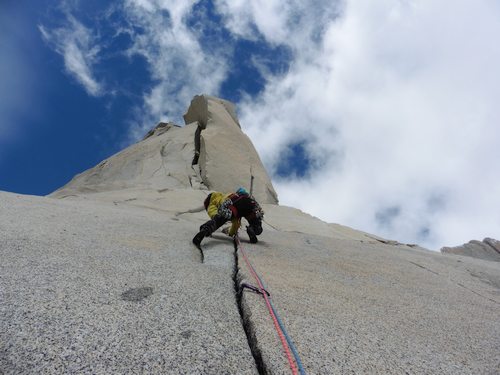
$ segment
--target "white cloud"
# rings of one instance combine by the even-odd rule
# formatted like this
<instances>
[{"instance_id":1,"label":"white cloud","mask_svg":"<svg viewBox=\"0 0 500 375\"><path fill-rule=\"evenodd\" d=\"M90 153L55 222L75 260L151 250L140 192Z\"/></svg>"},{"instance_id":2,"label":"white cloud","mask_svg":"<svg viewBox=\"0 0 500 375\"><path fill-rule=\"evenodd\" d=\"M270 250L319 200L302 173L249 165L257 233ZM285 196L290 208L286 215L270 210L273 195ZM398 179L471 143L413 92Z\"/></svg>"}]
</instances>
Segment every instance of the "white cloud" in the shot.
<instances>
[{"instance_id":1,"label":"white cloud","mask_svg":"<svg viewBox=\"0 0 500 375\"><path fill-rule=\"evenodd\" d=\"M92 69L98 60L98 55L100 48L91 30L86 27L69 14L67 14L67 25L53 30L49 30L42 25L38 26L44 40L49 43L56 52L63 56L66 71L78 81L85 89L89 95L98 96L103 93L103 86L94 76Z\"/></svg>"},{"instance_id":2,"label":"white cloud","mask_svg":"<svg viewBox=\"0 0 500 375\"><path fill-rule=\"evenodd\" d=\"M287 29L286 25L287 17L284 15L294 8L289 3L274 1L257 0L251 2L240 0L216 0L217 7L225 17L226 26L235 34L248 39L255 39L255 27L265 36L267 40L278 43L282 42L286 35Z\"/></svg>"},{"instance_id":3,"label":"white cloud","mask_svg":"<svg viewBox=\"0 0 500 375\"><path fill-rule=\"evenodd\" d=\"M144 106L140 115L142 122L132 127L132 138L139 138L158 120L173 120L179 123L183 123L179 114L183 113L194 94L209 93L217 93L220 85L226 76L227 62L224 46L209 51L202 48L197 30L187 25L187 19L196 1L166 1L126 0L124 6L124 10L129 23L142 29L141 33L133 35L134 44L128 52L129 55L141 55L146 59L152 76L158 83L144 97ZM203 17L203 13L197 15Z\"/></svg>"},{"instance_id":4,"label":"white cloud","mask_svg":"<svg viewBox=\"0 0 500 375\"><path fill-rule=\"evenodd\" d=\"M314 1L292 0L285 1L273 0L256 0L251 2L240 0L215 0L218 11L223 15L226 27L234 34L245 39L256 40L262 35L268 43L287 45L302 59L308 59L309 54L315 50L325 27L337 16L342 6L341 1Z\"/></svg>"},{"instance_id":5,"label":"white cloud","mask_svg":"<svg viewBox=\"0 0 500 375\"><path fill-rule=\"evenodd\" d=\"M248 100L240 105L241 123L253 139L267 166L275 168L286 145L305 140L312 158L323 161L322 167L313 171L308 180L276 180L281 203L293 205L329 221L338 222L401 241L417 243L434 248L489 236L497 237L500 224L500 177L497 166L500 156L500 110L497 104L500 98L500 49L495 36L500 34L500 9L496 1L412 1L390 0L376 1L352 0L348 2L337 20L333 11L328 17L306 16L294 23L291 16L300 10L310 14L313 4L287 2L289 8L284 10L271 0L266 6L271 14L263 15L252 6L245 7L240 3L219 1L234 32L245 35L253 24L270 42L286 43L293 49L295 58L287 75L274 78L270 77L265 90L258 100ZM322 38L316 38L318 30L323 31ZM392 220L385 215L392 212ZM303 191L314 192L305 196Z\"/></svg>"},{"instance_id":6,"label":"white cloud","mask_svg":"<svg viewBox=\"0 0 500 375\"><path fill-rule=\"evenodd\" d=\"M143 94L142 102L131 108L130 130L127 143L140 139L151 126L159 121L168 120L183 124L182 114L194 94L209 93L217 94L220 85L226 77L228 57L232 49L232 45L216 44L211 48L204 48L200 41L203 36L199 28L188 25L189 17L193 15L194 6L200 1L168 0L124 0L108 7L91 29L87 28L71 14L77 12L65 1L61 2L60 7L66 18L66 26L54 29L38 26L43 38L64 58L66 70L92 95L101 95L105 93L120 93L120 87L110 87L105 92L103 83L96 78L95 65L102 59L106 58L107 49L111 43L98 36L101 22L109 21L115 32L113 38L127 33L132 41L132 46L122 53L130 57L141 56L145 59L154 85ZM196 16L198 22L211 22L211 27L218 26L209 19L202 9L198 9Z\"/></svg>"}]
</instances>

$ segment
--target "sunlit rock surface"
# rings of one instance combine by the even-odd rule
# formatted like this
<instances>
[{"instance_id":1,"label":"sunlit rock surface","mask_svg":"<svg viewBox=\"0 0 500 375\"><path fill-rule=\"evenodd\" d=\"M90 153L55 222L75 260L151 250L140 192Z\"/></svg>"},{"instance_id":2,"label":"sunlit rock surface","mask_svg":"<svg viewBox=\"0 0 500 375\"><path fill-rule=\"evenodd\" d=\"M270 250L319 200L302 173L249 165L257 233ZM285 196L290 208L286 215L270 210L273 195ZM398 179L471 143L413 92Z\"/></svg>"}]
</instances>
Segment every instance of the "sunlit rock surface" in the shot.
<instances>
[{"instance_id":1,"label":"sunlit rock surface","mask_svg":"<svg viewBox=\"0 0 500 375\"><path fill-rule=\"evenodd\" d=\"M262 296L242 287L242 283L257 285L240 252L236 252L232 240L220 232L203 241L204 263L190 240L207 217L199 207L211 189L230 191L242 185L249 188L250 174L254 174L254 191L265 210L264 231L258 244L249 244L245 233L240 233L247 256L264 283L286 328L296 346L307 374L499 374L500 322L500 263L452 254L443 254L401 244L337 224L326 223L294 208L279 206L272 184L251 143L241 130L232 104L209 96L196 96L186 114L186 127L162 122L142 140L78 176L47 198L0 192L0 374L65 373L114 374L133 373L170 374L224 374L291 373ZM244 145L237 154L234 142Z\"/></svg>"},{"instance_id":2,"label":"sunlit rock surface","mask_svg":"<svg viewBox=\"0 0 500 375\"><path fill-rule=\"evenodd\" d=\"M160 191L170 189L190 189L199 190L234 191L240 186L253 189L252 193L260 203L278 203L278 198L267 173L256 151L248 137L242 132L235 113L234 105L222 99L204 95L195 97L185 115L186 126L181 127L171 123L161 123L146 135L144 139L100 163L95 167L76 176L66 185L52 194L55 198L78 194L129 189L144 189Z\"/></svg>"},{"instance_id":3,"label":"sunlit rock surface","mask_svg":"<svg viewBox=\"0 0 500 375\"><path fill-rule=\"evenodd\" d=\"M232 191L237 186L244 186L250 189L252 177L253 175L253 194L260 203L278 203L278 198L267 173L251 141L242 131L236 115L236 111L233 104L225 100L206 95L201 95L194 98L184 117L186 124L197 123L201 132L199 148L199 166L204 184L213 190Z\"/></svg>"}]
</instances>

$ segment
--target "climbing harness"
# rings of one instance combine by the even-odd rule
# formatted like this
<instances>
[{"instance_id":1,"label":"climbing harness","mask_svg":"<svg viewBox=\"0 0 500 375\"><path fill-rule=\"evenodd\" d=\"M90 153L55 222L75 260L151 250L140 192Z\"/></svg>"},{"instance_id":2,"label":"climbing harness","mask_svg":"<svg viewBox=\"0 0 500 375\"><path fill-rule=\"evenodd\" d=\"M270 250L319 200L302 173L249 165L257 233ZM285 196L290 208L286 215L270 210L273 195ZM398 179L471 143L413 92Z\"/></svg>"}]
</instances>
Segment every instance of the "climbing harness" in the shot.
<instances>
[{"instance_id":1,"label":"climbing harness","mask_svg":"<svg viewBox=\"0 0 500 375\"><path fill-rule=\"evenodd\" d=\"M270 314L284 350L293 375L297 375L297 367L301 375L305 375L306 373L304 369L298 353L279 316L270 298L270 295L267 291L262 280L257 273L251 264L243 247L239 239L238 235L235 235L234 239L237 250L240 250L247 266L258 285L258 288L245 283L242 284L242 288L247 288L259 293L264 297L265 302ZM295 361L292 359L292 355L290 354L290 350L292 351Z\"/></svg>"}]
</instances>

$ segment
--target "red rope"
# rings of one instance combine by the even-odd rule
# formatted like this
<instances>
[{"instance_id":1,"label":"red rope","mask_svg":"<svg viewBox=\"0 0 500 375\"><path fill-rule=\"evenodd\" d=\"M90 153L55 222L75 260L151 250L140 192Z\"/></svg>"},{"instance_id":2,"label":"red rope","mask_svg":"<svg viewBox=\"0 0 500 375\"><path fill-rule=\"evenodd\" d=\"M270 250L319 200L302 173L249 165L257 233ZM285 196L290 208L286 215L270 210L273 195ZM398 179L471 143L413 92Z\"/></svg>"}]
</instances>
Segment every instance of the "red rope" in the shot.
<instances>
[{"instance_id":1,"label":"red rope","mask_svg":"<svg viewBox=\"0 0 500 375\"><path fill-rule=\"evenodd\" d=\"M291 369L293 374L296 375L298 374L296 366L293 360L287 343L276 317L272 308L267 294L255 270L251 264L239 240L238 236L235 236L236 241L239 249L240 250L247 265L254 278L258 284L260 290L265 300L268 309L273 321L274 325L279 337L283 347Z\"/></svg>"}]
</instances>

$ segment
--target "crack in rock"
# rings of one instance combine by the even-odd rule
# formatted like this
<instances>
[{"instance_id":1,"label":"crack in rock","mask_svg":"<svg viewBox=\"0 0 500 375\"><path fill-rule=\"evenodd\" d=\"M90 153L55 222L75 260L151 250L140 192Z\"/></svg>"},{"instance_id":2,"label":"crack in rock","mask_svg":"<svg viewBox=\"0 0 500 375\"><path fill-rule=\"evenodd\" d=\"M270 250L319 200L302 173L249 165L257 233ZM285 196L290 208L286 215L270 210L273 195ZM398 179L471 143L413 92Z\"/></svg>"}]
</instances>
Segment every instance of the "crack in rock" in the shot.
<instances>
[{"instance_id":1,"label":"crack in rock","mask_svg":"<svg viewBox=\"0 0 500 375\"><path fill-rule=\"evenodd\" d=\"M235 297L241 322L246 335L248 344L255 362L258 371L260 375L267 375L269 372L263 360L262 353L257 340L254 325L251 319L251 313L245 308L243 298L243 289L241 286L241 276L239 272L239 266L238 249L235 243L234 246L234 264L233 277Z\"/></svg>"},{"instance_id":2,"label":"crack in rock","mask_svg":"<svg viewBox=\"0 0 500 375\"><path fill-rule=\"evenodd\" d=\"M195 148L195 154L192 161L192 165L197 165L198 163L200 152L200 144L201 130L200 126L197 126L197 128L195 132L194 140Z\"/></svg>"},{"instance_id":3,"label":"crack in rock","mask_svg":"<svg viewBox=\"0 0 500 375\"><path fill-rule=\"evenodd\" d=\"M431 270L428 268L417 263L410 261L408 262L414 265L427 271L439 276L439 273L436 272Z\"/></svg>"}]
</instances>

